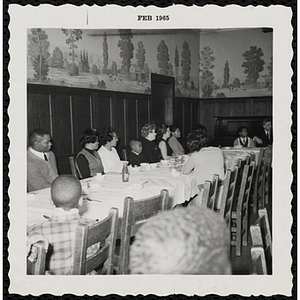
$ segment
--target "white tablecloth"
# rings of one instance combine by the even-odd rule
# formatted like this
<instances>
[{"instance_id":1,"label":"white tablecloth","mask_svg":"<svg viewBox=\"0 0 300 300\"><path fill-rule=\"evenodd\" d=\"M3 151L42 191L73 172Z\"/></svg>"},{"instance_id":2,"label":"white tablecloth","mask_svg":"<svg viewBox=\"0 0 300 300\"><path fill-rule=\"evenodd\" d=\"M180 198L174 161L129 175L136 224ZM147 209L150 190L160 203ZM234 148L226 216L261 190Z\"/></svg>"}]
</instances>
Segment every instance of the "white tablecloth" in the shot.
<instances>
[{"instance_id":1,"label":"white tablecloth","mask_svg":"<svg viewBox=\"0 0 300 300\"><path fill-rule=\"evenodd\" d=\"M123 212L124 197L130 196L134 199L141 199L153 196L159 194L162 189L168 189L173 208L177 204L182 203L194 196L198 193L197 183L193 173L186 175L181 175L178 177L173 177L170 172L170 167L161 165L160 167L148 170L142 170L139 172L131 172L129 182L122 182L122 175L115 173L108 173L103 181L98 181L93 178L86 179L81 181L84 191L89 183L89 194L83 196L95 201L84 200L82 205L79 209L81 215L89 218L101 220L108 215L109 208L114 207L119 208L119 215L121 216ZM50 197L50 188L41 190L27 194L27 218L28 226L46 220L47 216L51 217L54 206L51 202Z\"/></svg>"}]
</instances>

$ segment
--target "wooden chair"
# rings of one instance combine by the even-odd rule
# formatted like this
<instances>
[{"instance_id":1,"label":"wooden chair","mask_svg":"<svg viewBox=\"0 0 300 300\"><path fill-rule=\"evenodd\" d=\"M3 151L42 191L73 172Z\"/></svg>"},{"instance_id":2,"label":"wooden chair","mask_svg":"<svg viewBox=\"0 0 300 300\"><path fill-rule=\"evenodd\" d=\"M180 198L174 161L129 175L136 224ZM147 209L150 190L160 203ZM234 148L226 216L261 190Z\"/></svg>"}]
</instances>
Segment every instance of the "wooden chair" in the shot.
<instances>
[{"instance_id":1,"label":"wooden chair","mask_svg":"<svg viewBox=\"0 0 300 300\"><path fill-rule=\"evenodd\" d=\"M265 252L263 246L263 242L262 237L261 230L259 225L251 225L250 227L250 231L252 243L251 250L251 258L252 262L250 272L252 274L262 275L266 275L267 273L267 265L265 256Z\"/></svg>"},{"instance_id":2,"label":"wooden chair","mask_svg":"<svg viewBox=\"0 0 300 300\"><path fill-rule=\"evenodd\" d=\"M72 157L69 157L69 159L72 175L75 176L77 178L78 178L78 174L77 172L75 160L74 156L70 156Z\"/></svg>"},{"instance_id":3,"label":"wooden chair","mask_svg":"<svg viewBox=\"0 0 300 300\"><path fill-rule=\"evenodd\" d=\"M101 271L99 274L112 274L113 270L113 261L115 249L116 237L118 218L118 210L115 208L110 208L108 217L101 221L89 226L85 224L79 224L76 229L75 240L75 246L74 259L72 271L72 275L84 275L102 266ZM87 249L91 246L96 244L101 243L98 251L90 256L87 256Z\"/></svg>"},{"instance_id":4,"label":"wooden chair","mask_svg":"<svg viewBox=\"0 0 300 300\"><path fill-rule=\"evenodd\" d=\"M271 172L272 152L272 148L271 147L267 147L265 153L263 168L262 175L262 183L261 187L262 191L262 204L260 208L264 208L267 203L268 205L270 195L271 183L272 180L271 175L272 177Z\"/></svg>"},{"instance_id":5,"label":"wooden chair","mask_svg":"<svg viewBox=\"0 0 300 300\"><path fill-rule=\"evenodd\" d=\"M214 210L217 192L219 177L217 174L214 174L213 177L212 182L208 181L205 181L203 191L203 195L202 200L201 207L206 208L212 209Z\"/></svg>"},{"instance_id":6,"label":"wooden chair","mask_svg":"<svg viewBox=\"0 0 300 300\"><path fill-rule=\"evenodd\" d=\"M129 259L130 239L134 237L136 233L140 226L144 224L148 218L156 214L169 208L168 194L169 194L167 190L162 190L160 194L156 196L150 198L138 200L134 200L130 197L125 197L121 231L121 243L119 260L118 265L118 274L129 274Z\"/></svg>"},{"instance_id":7,"label":"wooden chair","mask_svg":"<svg viewBox=\"0 0 300 300\"><path fill-rule=\"evenodd\" d=\"M38 241L31 246L31 250L30 254L27 258L27 275L45 275L46 254L48 250L48 249L47 245L45 241Z\"/></svg>"},{"instance_id":8,"label":"wooden chair","mask_svg":"<svg viewBox=\"0 0 300 300\"><path fill-rule=\"evenodd\" d=\"M262 208L264 207L263 194L263 187L264 189L263 183L264 179L265 179L263 174L265 173L265 164L267 163L266 159L267 153L267 147L263 148L261 148L259 154L257 166L255 171L255 175L253 189L253 213L257 215L258 207Z\"/></svg>"},{"instance_id":9,"label":"wooden chair","mask_svg":"<svg viewBox=\"0 0 300 300\"><path fill-rule=\"evenodd\" d=\"M231 232L236 239L231 239L231 245L236 245L236 255L239 256L241 255L241 246L247 246L248 229L249 207L249 199L252 185L253 177L255 166L254 160L250 165L245 165L243 172L242 180L237 203L236 210L232 212L231 219L232 217Z\"/></svg>"},{"instance_id":10,"label":"wooden chair","mask_svg":"<svg viewBox=\"0 0 300 300\"><path fill-rule=\"evenodd\" d=\"M231 216L233 204L235 200L235 195L236 185L238 173L238 168L236 165L233 170L227 170L225 174L225 178L223 181L223 190L221 198L220 212L220 217L224 219L226 219L225 220L229 227L231 223Z\"/></svg>"}]
</instances>

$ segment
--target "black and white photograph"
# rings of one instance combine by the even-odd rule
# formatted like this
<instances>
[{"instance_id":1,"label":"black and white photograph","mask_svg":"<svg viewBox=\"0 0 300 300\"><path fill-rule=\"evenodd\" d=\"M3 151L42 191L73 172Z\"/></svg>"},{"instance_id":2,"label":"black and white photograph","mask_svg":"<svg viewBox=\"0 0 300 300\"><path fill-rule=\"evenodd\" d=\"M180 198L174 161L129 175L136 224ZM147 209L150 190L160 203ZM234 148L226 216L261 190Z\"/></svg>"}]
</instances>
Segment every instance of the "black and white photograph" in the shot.
<instances>
[{"instance_id":1,"label":"black and white photograph","mask_svg":"<svg viewBox=\"0 0 300 300\"><path fill-rule=\"evenodd\" d=\"M176 5L162 9L157 7L81 6L64 5L60 7L48 5L28 6L10 5L10 61L9 116L10 160L9 264L10 292L25 295L53 294L96 295L176 294L195 295L291 295L292 283L291 265L292 183L291 119L292 33L290 9L281 5L252 7L207 5L203 7Z\"/></svg>"}]
</instances>

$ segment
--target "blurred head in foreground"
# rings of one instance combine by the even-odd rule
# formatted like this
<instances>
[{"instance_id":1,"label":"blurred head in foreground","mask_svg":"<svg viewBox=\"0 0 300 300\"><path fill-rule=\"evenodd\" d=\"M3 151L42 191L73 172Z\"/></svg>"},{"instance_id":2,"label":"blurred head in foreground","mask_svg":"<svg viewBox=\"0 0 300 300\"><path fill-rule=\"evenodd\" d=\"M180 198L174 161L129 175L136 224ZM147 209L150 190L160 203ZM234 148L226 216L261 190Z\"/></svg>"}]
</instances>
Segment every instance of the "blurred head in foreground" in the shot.
<instances>
[{"instance_id":1,"label":"blurred head in foreground","mask_svg":"<svg viewBox=\"0 0 300 300\"><path fill-rule=\"evenodd\" d=\"M135 237L134 243L130 248L130 262L129 266L132 274L231 274L229 235L228 229L224 221L220 219L219 215L211 210L206 209L189 208L180 208L163 212L149 219L139 230Z\"/></svg>"}]
</instances>

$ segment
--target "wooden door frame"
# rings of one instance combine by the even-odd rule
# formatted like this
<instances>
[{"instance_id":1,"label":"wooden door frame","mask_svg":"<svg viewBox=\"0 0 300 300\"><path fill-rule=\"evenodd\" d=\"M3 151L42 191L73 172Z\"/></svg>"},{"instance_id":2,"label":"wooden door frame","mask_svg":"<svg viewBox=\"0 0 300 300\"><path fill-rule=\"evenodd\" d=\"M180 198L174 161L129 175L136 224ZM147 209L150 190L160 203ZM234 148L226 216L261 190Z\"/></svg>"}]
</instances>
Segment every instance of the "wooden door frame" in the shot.
<instances>
[{"instance_id":1,"label":"wooden door frame","mask_svg":"<svg viewBox=\"0 0 300 300\"><path fill-rule=\"evenodd\" d=\"M159 74L151 73L151 100L153 95L154 83L156 82L168 84L172 84L172 97L171 101L165 102L165 113L164 115L165 119L165 123L170 125L173 124L174 113L174 109L175 89L175 77L168 76ZM152 114L153 112L153 105L152 107Z\"/></svg>"}]
</instances>

